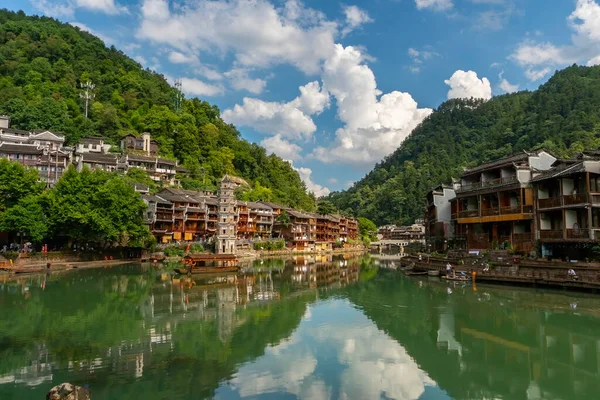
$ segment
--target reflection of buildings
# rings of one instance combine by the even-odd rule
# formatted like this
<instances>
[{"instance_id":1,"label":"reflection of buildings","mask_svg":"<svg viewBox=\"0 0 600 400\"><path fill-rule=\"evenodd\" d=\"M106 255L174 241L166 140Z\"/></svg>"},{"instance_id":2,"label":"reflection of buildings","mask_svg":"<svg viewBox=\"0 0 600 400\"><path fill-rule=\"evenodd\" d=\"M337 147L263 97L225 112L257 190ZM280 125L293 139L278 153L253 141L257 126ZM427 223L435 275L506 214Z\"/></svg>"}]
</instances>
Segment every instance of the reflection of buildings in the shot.
<instances>
[{"instance_id":1,"label":"reflection of buildings","mask_svg":"<svg viewBox=\"0 0 600 400\"><path fill-rule=\"evenodd\" d=\"M450 294L446 284L422 279L423 286L416 285L414 281L408 282L394 296L387 292L369 297L369 303L363 302L358 293L351 294L349 299L365 309L367 316L404 346L408 352L438 385L454 399L494 398L513 399L581 399L596 398L600 385L600 321L598 317L596 300L578 298L578 306L571 297L545 293L541 294L500 288L479 287L477 292L456 286ZM404 318L396 318L393 310L388 311L375 307L383 301L406 305ZM577 307L578 312L574 313L572 307Z\"/></svg>"}]
</instances>

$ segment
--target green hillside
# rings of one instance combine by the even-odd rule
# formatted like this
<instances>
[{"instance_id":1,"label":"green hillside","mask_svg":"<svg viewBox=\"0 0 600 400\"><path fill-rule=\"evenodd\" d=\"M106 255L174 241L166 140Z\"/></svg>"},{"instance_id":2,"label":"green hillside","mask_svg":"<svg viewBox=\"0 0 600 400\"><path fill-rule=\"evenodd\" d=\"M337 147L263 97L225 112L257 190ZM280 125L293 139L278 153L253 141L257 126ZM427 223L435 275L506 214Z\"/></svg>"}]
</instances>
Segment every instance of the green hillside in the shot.
<instances>
[{"instance_id":1,"label":"green hillside","mask_svg":"<svg viewBox=\"0 0 600 400\"><path fill-rule=\"evenodd\" d=\"M268 155L264 148L242 139L236 128L223 122L218 107L196 98L183 100L179 113L174 108L176 92L161 75L143 69L141 65L113 47L107 48L99 38L70 25L61 23L53 19L0 10L0 113L11 115L12 127L23 129L48 129L63 133L71 145L83 136L102 135L115 145L124 134L148 131L159 142L162 156L176 158L191 170L193 178L182 181L189 188L199 187L205 182L212 185L225 172L239 175L256 184L262 198L309 210L315 209L315 198L308 193L298 174L288 163L273 155ZM80 83L89 80L95 84L95 101L90 105L89 120L85 117L80 94Z\"/></svg>"},{"instance_id":2,"label":"green hillside","mask_svg":"<svg viewBox=\"0 0 600 400\"><path fill-rule=\"evenodd\" d=\"M573 66L556 73L548 82L535 91L503 95L486 102L478 100L450 100L444 103L416 129L396 151L387 157L368 174L347 191L332 193L328 198L341 210L372 219L379 224L390 223L409 223L423 216L425 193L435 185L446 182L459 176L463 167L469 167L518 152L543 147L558 156L567 157L581 150L600 148L600 67L587 67Z\"/></svg>"}]
</instances>

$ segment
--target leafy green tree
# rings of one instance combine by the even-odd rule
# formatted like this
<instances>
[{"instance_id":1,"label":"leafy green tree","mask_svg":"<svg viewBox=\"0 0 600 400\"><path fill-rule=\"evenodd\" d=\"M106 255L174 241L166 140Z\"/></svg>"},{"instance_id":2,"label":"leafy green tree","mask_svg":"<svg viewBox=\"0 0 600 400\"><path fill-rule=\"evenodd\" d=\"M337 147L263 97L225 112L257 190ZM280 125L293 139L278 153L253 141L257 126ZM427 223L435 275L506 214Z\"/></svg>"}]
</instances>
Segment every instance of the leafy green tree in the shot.
<instances>
[{"instance_id":1,"label":"leafy green tree","mask_svg":"<svg viewBox=\"0 0 600 400\"><path fill-rule=\"evenodd\" d=\"M40 194L44 185L39 180L38 170L26 168L18 162L11 162L5 158L0 158L0 212L16 205L22 199L28 196Z\"/></svg>"},{"instance_id":2,"label":"leafy green tree","mask_svg":"<svg viewBox=\"0 0 600 400\"><path fill-rule=\"evenodd\" d=\"M370 240L372 241L376 239L377 227L374 222L364 217L358 217L359 227L359 234L361 238Z\"/></svg>"},{"instance_id":3,"label":"leafy green tree","mask_svg":"<svg viewBox=\"0 0 600 400\"><path fill-rule=\"evenodd\" d=\"M106 246L117 244L125 246L142 246L150 241L150 234L143 221L143 215L146 210L146 206L139 195L124 179L115 174L97 170L90 171L86 167L82 172L78 172L71 166L49 193L49 217L55 233L59 236L63 236L75 241L93 242Z\"/></svg>"},{"instance_id":4,"label":"leafy green tree","mask_svg":"<svg viewBox=\"0 0 600 400\"><path fill-rule=\"evenodd\" d=\"M31 195L21 199L16 205L9 208L0 214L0 230L5 232L16 233L25 233L29 240L35 243L39 243L43 241L48 232L48 220L41 196Z\"/></svg>"},{"instance_id":5,"label":"leafy green tree","mask_svg":"<svg viewBox=\"0 0 600 400\"><path fill-rule=\"evenodd\" d=\"M334 205L330 201L326 200L319 200L317 204L317 213L324 215L336 214L338 211Z\"/></svg>"},{"instance_id":6,"label":"leafy green tree","mask_svg":"<svg viewBox=\"0 0 600 400\"><path fill-rule=\"evenodd\" d=\"M256 182L253 187L241 187L239 193L237 193L238 199L244 201L271 201L273 197L273 193L271 189L263 186L258 182Z\"/></svg>"}]
</instances>

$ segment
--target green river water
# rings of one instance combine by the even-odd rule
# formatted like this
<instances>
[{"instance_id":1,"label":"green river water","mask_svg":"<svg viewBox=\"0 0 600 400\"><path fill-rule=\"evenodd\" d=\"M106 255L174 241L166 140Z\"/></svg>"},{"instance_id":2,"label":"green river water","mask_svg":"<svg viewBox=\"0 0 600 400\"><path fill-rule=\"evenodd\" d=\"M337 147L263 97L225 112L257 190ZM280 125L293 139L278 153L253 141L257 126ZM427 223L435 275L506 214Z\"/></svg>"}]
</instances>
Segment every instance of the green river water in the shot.
<instances>
[{"instance_id":1,"label":"green river water","mask_svg":"<svg viewBox=\"0 0 600 400\"><path fill-rule=\"evenodd\" d=\"M152 265L124 265L119 267L69 271L0 282L0 399L43 399L52 386L64 382L90 386L93 400L114 399L319 399L600 399L600 295L485 285L458 285L427 277L408 277L386 268L387 264L365 256L358 258L271 260L247 266L246 272L237 276L173 279L171 274Z\"/></svg>"}]
</instances>

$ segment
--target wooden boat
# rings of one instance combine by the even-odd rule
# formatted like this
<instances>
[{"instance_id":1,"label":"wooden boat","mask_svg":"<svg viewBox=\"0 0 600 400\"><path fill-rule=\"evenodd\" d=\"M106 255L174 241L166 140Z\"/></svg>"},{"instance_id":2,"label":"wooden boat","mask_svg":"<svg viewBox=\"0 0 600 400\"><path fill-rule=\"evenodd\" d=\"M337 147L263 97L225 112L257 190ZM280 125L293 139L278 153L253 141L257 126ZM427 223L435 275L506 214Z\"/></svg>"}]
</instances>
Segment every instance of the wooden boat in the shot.
<instances>
[{"instance_id":1,"label":"wooden boat","mask_svg":"<svg viewBox=\"0 0 600 400\"><path fill-rule=\"evenodd\" d=\"M181 275L190 274L209 274L232 273L237 273L240 267L234 266L226 266L220 267L216 266L202 267L194 267L190 268L189 266L185 268L177 268L173 270L177 273Z\"/></svg>"},{"instance_id":2,"label":"wooden boat","mask_svg":"<svg viewBox=\"0 0 600 400\"><path fill-rule=\"evenodd\" d=\"M403 271L405 275L410 276L420 276L427 275L428 273L427 271L419 272L410 270L407 270Z\"/></svg>"},{"instance_id":3,"label":"wooden boat","mask_svg":"<svg viewBox=\"0 0 600 400\"><path fill-rule=\"evenodd\" d=\"M26 274L43 273L48 271L49 272L50 270L46 268L12 268L7 270L9 273L20 274Z\"/></svg>"},{"instance_id":4,"label":"wooden boat","mask_svg":"<svg viewBox=\"0 0 600 400\"><path fill-rule=\"evenodd\" d=\"M440 271L438 270L430 270L426 273L430 276L437 277L441 276L440 275Z\"/></svg>"},{"instance_id":5,"label":"wooden boat","mask_svg":"<svg viewBox=\"0 0 600 400\"><path fill-rule=\"evenodd\" d=\"M238 261L236 255L230 254L191 254L182 258L182 262L187 266L198 267L206 266L208 262L209 263L221 263L225 267L237 266Z\"/></svg>"},{"instance_id":6,"label":"wooden boat","mask_svg":"<svg viewBox=\"0 0 600 400\"><path fill-rule=\"evenodd\" d=\"M464 282L471 281L471 277L467 275L446 275L442 278L449 280L456 281L460 281Z\"/></svg>"}]
</instances>

